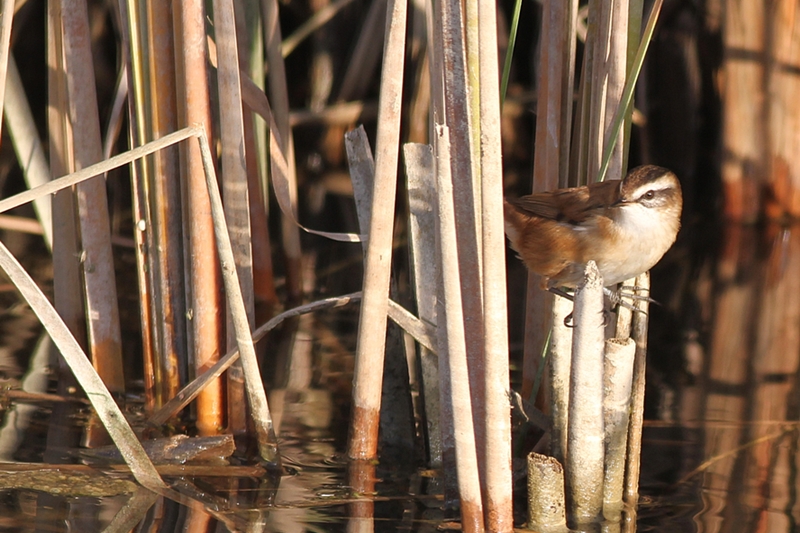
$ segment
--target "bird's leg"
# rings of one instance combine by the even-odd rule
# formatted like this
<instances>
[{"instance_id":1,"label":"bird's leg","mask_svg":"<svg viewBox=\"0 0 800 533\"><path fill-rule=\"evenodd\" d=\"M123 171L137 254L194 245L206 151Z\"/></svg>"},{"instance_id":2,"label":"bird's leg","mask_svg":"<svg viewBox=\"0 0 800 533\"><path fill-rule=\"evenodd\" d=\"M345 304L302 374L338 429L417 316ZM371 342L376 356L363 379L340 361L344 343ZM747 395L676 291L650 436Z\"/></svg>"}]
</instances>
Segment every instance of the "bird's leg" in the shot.
<instances>
[{"instance_id":1,"label":"bird's leg","mask_svg":"<svg viewBox=\"0 0 800 533\"><path fill-rule=\"evenodd\" d=\"M574 297L572 294L568 293L566 289L561 288L557 287L549 287L547 290L552 293L565 298L573 302L574 302Z\"/></svg>"},{"instance_id":2,"label":"bird's leg","mask_svg":"<svg viewBox=\"0 0 800 533\"><path fill-rule=\"evenodd\" d=\"M551 287L547 289L554 294L561 296L573 302L574 304L574 296L566 291L565 289L555 287ZM569 328L574 327L573 318L573 313L571 313L564 318L564 325ZM604 309L603 312L603 327L608 323L608 311ZM604 293L610 297L611 291L604 287ZM619 305L631 305L626 302ZM613 298L611 302L615 302Z\"/></svg>"},{"instance_id":3,"label":"bird's leg","mask_svg":"<svg viewBox=\"0 0 800 533\"><path fill-rule=\"evenodd\" d=\"M574 296L566 291L566 289L555 287L549 287L547 290L552 293L559 296L565 298L574 303ZM570 328L574 327L573 320L573 313L571 313L564 318L564 326Z\"/></svg>"}]
</instances>

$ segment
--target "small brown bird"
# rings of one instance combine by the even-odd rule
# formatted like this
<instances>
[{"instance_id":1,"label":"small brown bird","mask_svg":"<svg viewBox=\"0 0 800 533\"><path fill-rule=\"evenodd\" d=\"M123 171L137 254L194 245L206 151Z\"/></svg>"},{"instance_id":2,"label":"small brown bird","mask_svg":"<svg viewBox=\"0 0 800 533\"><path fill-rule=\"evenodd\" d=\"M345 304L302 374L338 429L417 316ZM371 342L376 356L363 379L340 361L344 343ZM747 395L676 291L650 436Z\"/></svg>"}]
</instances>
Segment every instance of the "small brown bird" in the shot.
<instances>
[{"instance_id":1,"label":"small brown bird","mask_svg":"<svg viewBox=\"0 0 800 533\"><path fill-rule=\"evenodd\" d=\"M562 287L575 288L582 282L586 263L594 259L607 287L646 272L658 262L675 241L680 225L682 198L680 183L674 173L662 167L647 165L632 169L623 180L611 180L586 186L534 194L515 199L506 199L504 206L505 230L513 248L530 270L542 276L547 289Z\"/></svg>"}]
</instances>

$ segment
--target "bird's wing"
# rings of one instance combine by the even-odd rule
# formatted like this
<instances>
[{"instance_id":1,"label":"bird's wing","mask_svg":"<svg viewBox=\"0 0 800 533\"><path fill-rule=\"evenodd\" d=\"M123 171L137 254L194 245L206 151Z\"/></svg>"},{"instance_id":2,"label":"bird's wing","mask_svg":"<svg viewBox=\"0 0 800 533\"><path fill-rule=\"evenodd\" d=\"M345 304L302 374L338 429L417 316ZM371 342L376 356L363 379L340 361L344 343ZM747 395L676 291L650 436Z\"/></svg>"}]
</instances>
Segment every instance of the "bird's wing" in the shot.
<instances>
[{"instance_id":1,"label":"bird's wing","mask_svg":"<svg viewBox=\"0 0 800 533\"><path fill-rule=\"evenodd\" d=\"M559 206L553 192L543 192L521 197L519 198L509 199L509 202L519 210L527 215L556 220L559 216L560 212Z\"/></svg>"},{"instance_id":2,"label":"bird's wing","mask_svg":"<svg viewBox=\"0 0 800 533\"><path fill-rule=\"evenodd\" d=\"M584 186L534 194L515 199L510 199L509 202L524 214L575 225L580 224L599 209L604 209L613 202L615 195L619 189L619 180L610 180L605 182Z\"/></svg>"}]
</instances>

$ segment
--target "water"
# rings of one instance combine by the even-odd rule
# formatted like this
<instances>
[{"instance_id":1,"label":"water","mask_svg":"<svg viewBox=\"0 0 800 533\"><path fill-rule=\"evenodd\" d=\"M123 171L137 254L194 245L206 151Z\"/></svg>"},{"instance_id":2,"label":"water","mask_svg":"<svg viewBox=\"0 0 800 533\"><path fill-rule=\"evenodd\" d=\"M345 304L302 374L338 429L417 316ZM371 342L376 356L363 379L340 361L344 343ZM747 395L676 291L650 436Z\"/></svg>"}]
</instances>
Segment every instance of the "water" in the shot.
<instances>
[{"instance_id":1,"label":"water","mask_svg":"<svg viewBox=\"0 0 800 533\"><path fill-rule=\"evenodd\" d=\"M637 531L663 532L795 532L798 526L798 440L800 336L800 233L797 228L769 227L762 231L756 228L731 228L720 237L718 260L697 265L689 274L672 276L673 283L654 281L655 297L665 305L653 309L648 380L648 420L644 433L640 504L636 518ZM352 341L338 342L329 326L315 330L308 361L293 370L283 389L271 389L270 398L280 431L285 471L280 477L167 477L178 495L171 499L136 490L129 477L117 471L107 475L85 470L0 476L0 531L126 531L138 524L139 531L170 531L199 528L205 531L438 531L452 518L444 512L439 473L423 470L408 461L385 454L376 469L363 471L361 491L353 491L353 470L344 457L352 365ZM6 461L43 462L47 456L47 434L55 429L49 414L62 406L47 399L29 404L0 396L0 406L4 408L0 430L0 453ZM37 351L28 340L16 350L33 353L33 371L22 373L31 362L19 363L10 351L5 353L3 372L8 386L44 393L53 385L47 363L36 363ZM525 509L524 479L517 482L517 526L523 525ZM80 406L75 423L85 419L85 408ZM75 457L62 457L49 463L73 462ZM23 339L33 338L26 328Z\"/></svg>"}]
</instances>

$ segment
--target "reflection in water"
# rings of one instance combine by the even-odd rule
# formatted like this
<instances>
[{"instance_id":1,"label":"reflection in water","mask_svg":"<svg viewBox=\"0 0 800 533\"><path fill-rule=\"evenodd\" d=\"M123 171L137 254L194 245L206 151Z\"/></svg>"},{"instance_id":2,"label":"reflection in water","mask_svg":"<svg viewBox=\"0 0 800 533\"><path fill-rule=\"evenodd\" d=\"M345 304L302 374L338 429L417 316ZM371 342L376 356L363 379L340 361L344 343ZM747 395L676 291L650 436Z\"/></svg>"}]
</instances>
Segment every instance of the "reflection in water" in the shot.
<instances>
[{"instance_id":1,"label":"reflection in water","mask_svg":"<svg viewBox=\"0 0 800 533\"><path fill-rule=\"evenodd\" d=\"M707 343L690 341L686 347L687 367L695 382L681 391L677 416L683 428L696 428L696 457L688 448L678 486L696 486L702 498L702 508L694 518L696 530L704 532L794 531L797 515L797 477L798 362L800 358L800 227L769 226L765 230L731 225L726 228L721 255L714 269L707 272L697 286L710 297L701 303L707 332Z\"/></svg>"}]
</instances>

